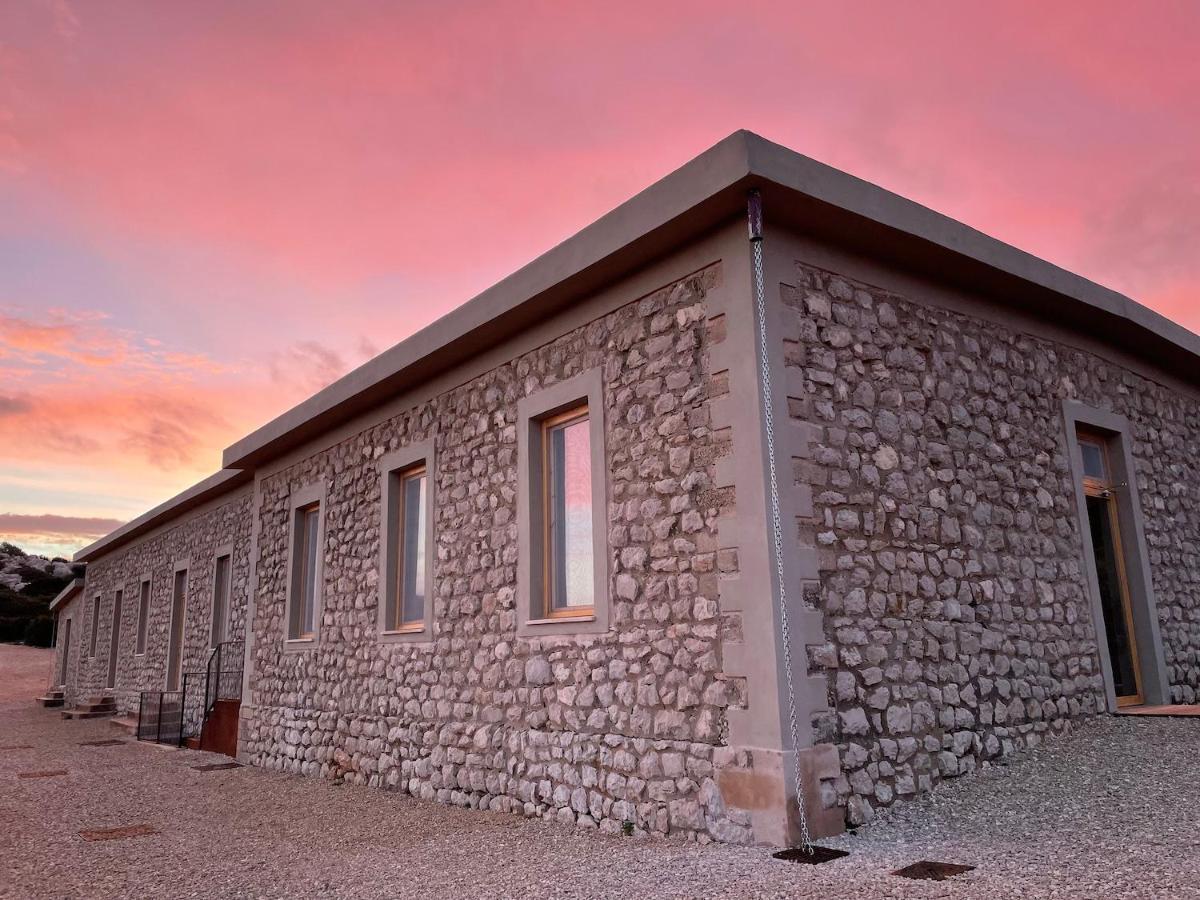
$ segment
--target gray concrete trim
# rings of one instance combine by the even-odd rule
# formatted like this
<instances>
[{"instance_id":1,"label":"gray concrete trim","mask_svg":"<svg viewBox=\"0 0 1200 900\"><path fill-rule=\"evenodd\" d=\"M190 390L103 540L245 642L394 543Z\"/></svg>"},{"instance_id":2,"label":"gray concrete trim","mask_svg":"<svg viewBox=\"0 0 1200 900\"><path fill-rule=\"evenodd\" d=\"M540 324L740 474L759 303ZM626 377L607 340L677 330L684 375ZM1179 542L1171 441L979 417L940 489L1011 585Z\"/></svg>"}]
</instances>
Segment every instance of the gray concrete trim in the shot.
<instances>
[{"instance_id":1,"label":"gray concrete trim","mask_svg":"<svg viewBox=\"0 0 1200 900\"><path fill-rule=\"evenodd\" d=\"M1144 529L1144 512L1139 497L1131 448L1133 434L1128 419L1109 411L1087 406L1075 401L1064 401L1063 410L1068 457L1071 470L1082 549L1085 581L1090 598L1092 620L1109 711L1115 712L1117 708L1111 662L1104 634L1104 622L1093 550L1090 542L1086 496L1083 486L1083 463L1077 435L1078 426L1106 434L1112 439L1109 458L1114 470L1112 474L1118 485L1118 526L1121 532L1126 578L1132 605L1142 691L1147 705L1170 704L1170 690Z\"/></svg>"},{"instance_id":2,"label":"gray concrete trim","mask_svg":"<svg viewBox=\"0 0 1200 900\"><path fill-rule=\"evenodd\" d=\"M1130 299L998 241L936 212L745 131L738 131L501 282L226 449L222 463L229 468L253 467L437 372L556 309L588 287L611 280L744 211L744 190L751 185L760 187L776 220L801 220L809 230L826 230L840 240L868 241L888 255L969 281L996 280L996 285L1058 317L1071 316L1078 328L1108 335L1109 340L1134 344L1144 353L1164 353L1196 369L1200 338Z\"/></svg>"},{"instance_id":3,"label":"gray concrete trim","mask_svg":"<svg viewBox=\"0 0 1200 900\"><path fill-rule=\"evenodd\" d=\"M82 578L75 578L69 582L49 604L49 611L53 613L66 604L84 588L85 580Z\"/></svg>"},{"instance_id":4,"label":"gray concrete trim","mask_svg":"<svg viewBox=\"0 0 1200 900\"><path fill-rule=\"evenodd\" d=\"M518 556L517 637L602 633L608 631L610 615L608 531L608 496L605 410L602 372L597 367L518 399ZM539 541L534 538L535 529L540 530L541 512L538 493L533 486L541 483L540 422L546 418L584 402L588 405L592 476L592 513L594 569L594 615L572 619L543 619L535 608L535 598L541 596L542 559Z\"/></svg>"},{"instance_id":5,"label":"gray concrete trim","mask_svg":"<svg viewBox=\"0 0 1200 900\"><path fill-rule=\"evenodd\" d=\"M73 557L73 562L85 562L114 551L118 547L144 534L164 522L172 519L249 481L253 474L245 471L225 469L212 475L120 527L99 540L76 552Z\"/></svg>"},{"instance_id":6,"label":"gray concrete trim","mask_svg":"<svg viewBox=\"0 0 1200 900\"><path fill-rule=\"evenodd\" d=\"M219 559L227 555L230 560L230 573L227 597L223 616L222 631L228 641L228 628L231 616L231 608L233 600L233 582L235 551L235 542L228 542L215 548L211 554L212 568L212 574L210 596L210 616L208 645L211 650L216 646L212 640L215 624L216 588L216 566Z\"/></svg>"},{"instance_id":7,"label":"gray concrete trim","mask_svg":"<svg viewBox=\"0 0 1200 900\"><path fill-rule=\"evenodd\" d=\"M319 646L321 640L323 608L324 582L325 538L327 511L327 484L323 479L292 491L289 499L288 512L288 537L286 567L286 587L282 642L283 652L306 652ZM311 638L294 638L289 635L294 599L296 576L294 555L296 543L297 510L314 502L319 504L317 543L318 550L315 567L314 586L314 631Z\"/></svg>"},{"instance_id":8,"label":"gray concrete trim","mask_svg":"<svg viewBox=\"0 0 1200 900\"><path fill-rule=\"evenodd\" d=\"M431 437L384 455L378 461L377 467L380 478L380 519L379 578L377 600L377 639L383 643L405 643L428 642L433 640L433 611L435 592L436 525L437 481L435 450L435 439ZM426 467L426 493L424 521L422 525L426 549L425 558L425 595L423 625L420 630L392 631L387 629L387 610L395 592L395 574L396 569L395 536L392 532L397 519L399 498L397 473L421 464Z\"/></svg>"},{"instance_id":9,"label":"gray concrete trim","mask_svg":"<svg viewBox=\"0 0 1200 900\"><path fill-rule=\"evenodd\" d=\"M261 532L262 478L261 473L255 473L253 485L250 515L251 529L249 555L249 572L244 623L242 703L240 704L237 746L236 752L238 760L245 763L247 759L244 749L244 736L247 722L253 718L256 709L253 692L255 681L255 652L256 640L255 623L257 604L259 541Z\"/></svg>"}]
</instances>

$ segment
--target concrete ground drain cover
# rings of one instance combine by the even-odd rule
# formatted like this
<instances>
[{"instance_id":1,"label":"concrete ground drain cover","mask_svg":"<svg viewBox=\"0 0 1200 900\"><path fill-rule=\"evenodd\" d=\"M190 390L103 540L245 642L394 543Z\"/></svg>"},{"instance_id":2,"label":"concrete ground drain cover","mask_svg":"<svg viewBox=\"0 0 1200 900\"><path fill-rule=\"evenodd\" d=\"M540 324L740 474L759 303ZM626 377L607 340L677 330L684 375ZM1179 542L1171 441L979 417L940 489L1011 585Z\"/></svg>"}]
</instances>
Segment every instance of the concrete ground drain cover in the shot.
<instances>
[{"instance_id":1,"label":"concrete ground drain cover","mask_svg":"<svg viewBox=\"0 0 1200 900\"><path fill-rule=\"evenodd\" d=\"M61 776L68 774L67 770L60 769L56 770L46 770L18 773L19 778L27 779L38 778L45 778Z\"/></svg>"},{"instance_id":2,"label":"concrete ground drain cover","mask_svg":"<svg viewBox=\"0 0 1200 900\"><path fill-rule=\"evenodd\" d=\"M791 848L775 852L771 855L776 859L800 863L814 864L820 864L844 857L849 855L848 851L816 846L808 848Z\"/></svg>"},{"instance_id":3,"label":"concrete ground drain cover","mask_svg":"<svg viewBox=\"0 0 1200 900\"><path fill-rule=\"evenodd\" d=\"M79 832L80 837L87 841L115 840L157 834L158 830L146 824L135 825L104 829L83 830Z\"/></svg>"},{"instance_id":4,"label":"concrete ground drain cover","mask_svg":"<svg viewBox=\"0 0 1200 900\"><path fill-rule=\"evenodd\" d=\"M195 770L203 772L232 769L241 767L241 764L234 762L223 763L205 764L190 767Z\"/></svg>"},{"instance_id":5,"label":"concrete ground drain cover","mask_svg":"<svg viewBox=\"0 0 1200 900\"><path fill-rule=\"evenodd\" d=\"M79 746L90 746L97 747L122 745L126 743L125 741L118 739L105 739L101 740L79 742Z\"/></svg>"},{"instance_id":6,"label":"concrete ground drain cover","mask_svg":"<svg viewBox=\"0 0 1200 900\"><path fill-rule=\"evenodd\" d=\"M941 881L973 870L975 866L952 864L934 861L920 861L895 871L891 874L911 879Z\"/></svg>"}]
</instances>

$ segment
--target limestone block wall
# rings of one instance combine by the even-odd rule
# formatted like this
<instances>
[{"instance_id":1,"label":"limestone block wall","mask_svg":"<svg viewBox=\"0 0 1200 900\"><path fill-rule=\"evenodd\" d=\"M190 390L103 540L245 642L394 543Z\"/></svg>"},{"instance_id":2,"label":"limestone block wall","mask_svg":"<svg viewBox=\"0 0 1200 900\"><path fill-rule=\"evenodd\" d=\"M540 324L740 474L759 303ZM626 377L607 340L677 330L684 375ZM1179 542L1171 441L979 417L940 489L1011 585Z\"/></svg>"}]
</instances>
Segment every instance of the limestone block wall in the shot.
<instances>
[{"instance_id":1,"label":"limestone block wall","mask_svg":"<svg viewBox=\"0 0 1200 900\"><path fill-rule=\"evenodd\" d=\"M719 553L717 521L733 504L733 488L715 486L714 467L729 450L730 435L713 433L708 404L729 387L709 366L709 350L723 337L720 317L709 316L708 299L723 289L721 264L711 264L410 409L258 478L260 526L251 692L243 709L240 758L269 768L400 790L429 800L550 817L614 833L629 821L638 831L740 842L752 839L749 812L725 805L716 782L722 768L750 764L727 740L729 712L748 704L744 679L727 676L722 663L723 635L740 624L724 615L719 602L721 574L737 571L736 546ZM522 637L517 635L518 503L517 400L555 382L595 368L603 374L611 619L607 634ZM433 639L415 643L381 643L376 632L381 486L375 461L386 453L428 439L436 446ZM284 648L290 494L317 481L325 482L323 612L317 646L298 652Z\"/></svg>"},{"instance_id":2,"label":"limestone block wall","mask_svg":"<svg viewBox=\"0 0 1200 900\"><path fill-rule=\"evenodd\" d=\"M1200 407L1193 393L1165 386L1084 350L798 263L777 296L788 335L784 349L790 384L789 414L812 432L811 458L795 461L793 490L812 498L811 516L799 520L794 551L819 553L820 577L808 600L824 614L825 642L808 648L812 670L827 672L831 710L814 718L815 740L837 744L842 774L835 795L851 825L870 820L876 810L1069 727L1071 719L1106 708L1096 636L1082 570L1083 553L1067 450L1062 401L1075 400L1125 416L1133 427L1133 453L1173 700L1192 703L1200 686L1200 471L1194 449L1200 439Z\"/></svg>"},{"instance_id":3,"label":"limestone block wall","mask_svg":"<svg viewBox=\"0 0 1200 900\"><path fill-rule=\"evenodd\" d=\"M211 639L215 563L218 547L233 545L228 638L235 641L243 638L250 576L251 494L248 485L181 516L178 520L88 563L83 594L71 602L68 614L73 618L67 698L68 705L91 696L111 693L121 711L136 714L141 690L163 690L165 679L175 562L186 559L189 563L181 672L203 670ZM119 643L119 655L115 690L106 690L115 590L123 590ZM141 579L146 573L152 577L145 654L136 655L137 622ZM94 598L98 592L101 599L95 657L89 655Z\"/></svg>"}]
</instances>

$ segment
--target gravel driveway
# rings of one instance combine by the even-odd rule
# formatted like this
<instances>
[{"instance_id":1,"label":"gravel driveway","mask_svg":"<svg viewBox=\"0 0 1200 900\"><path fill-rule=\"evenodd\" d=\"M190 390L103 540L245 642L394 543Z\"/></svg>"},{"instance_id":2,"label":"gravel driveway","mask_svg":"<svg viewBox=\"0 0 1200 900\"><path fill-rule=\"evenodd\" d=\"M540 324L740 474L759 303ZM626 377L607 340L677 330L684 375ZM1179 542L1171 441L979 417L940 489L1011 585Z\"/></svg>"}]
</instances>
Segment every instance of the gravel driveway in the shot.
<instances>
[{"instance_id":1,"label":"gravel driveway","mask_svg":"<svg viewBox=\"0 0 1200 900\"><path fill-rule=\"evenodd\" d=\"M0 646L0 747L31 745L30 749L0 749L0 898L201 897L205 898L580 897L871 897L1023 898L1044 897L1200 897L1200 835L1197 830L1199 720L1098 719L1034 754L962 779L858 832L824 844L852 851L847 858L815 867L773 860L768 849L689 845L677 841L611 837L507 815L456 809L379 791L244 768L203 773L191 767L226 758L125 742L115 746L79 746L84 741L124 736L104 720L71 722L31 704L28 686L42 687L49 658L44 652ZM968 864L977 870L944 882L917 882L888 874L921 858ZM156 834L87 843L79 831L148 824ZM66 769L66 775L21 779L18 773Z\"/></svg>"}]
</instances>

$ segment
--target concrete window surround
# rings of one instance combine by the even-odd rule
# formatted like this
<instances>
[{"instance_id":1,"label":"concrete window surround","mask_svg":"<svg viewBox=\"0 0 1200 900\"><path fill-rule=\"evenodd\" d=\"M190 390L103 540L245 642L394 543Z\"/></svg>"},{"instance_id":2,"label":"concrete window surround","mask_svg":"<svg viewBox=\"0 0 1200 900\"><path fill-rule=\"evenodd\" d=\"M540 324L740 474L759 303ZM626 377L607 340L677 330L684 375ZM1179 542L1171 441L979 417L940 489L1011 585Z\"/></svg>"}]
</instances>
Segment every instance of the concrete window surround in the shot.
<instances>
[{"instance_id":1,"label":"concrete window surround","mask_svg":"<svg viewBox=\"0 0 1200 900\"><path fill-rule=\"evenodd\" d=\"M98 638L98 627L101 609L101 593L96 593L93 597L93 601L91 611L91 615L88 658L91 659L95 658L96 654Z\"/></svg>"},{"instance_id":2,"label":"concrete window surround","mask_svg":"<svg viewBox=\"0 0 1200 900\"><path fill-rule=\"evenodd\" d=\"M378 640L383 643L430 642L433 638L434 562L436 554L435 532L436 486L437 476L434 439L430 438L383 455L377 463L381 483L379 570L377 624ZM388 630L388 610L396 594L397 551L395 531L400 520L399 505L401 501L400 476L406 471L422 465L425 470L426 492L423 528L425 544L425 590L423 625L418 629Z\"/></svg>"},{"instance_id":3,"label":"concrete window surround","mask_svg":"<svg viewBox=\"0 0 1200 900\"><path fill-rule=\"evenodd\" d=\"M183 656L187 638L187 621L188 593L193 587L193 580L191 576L191 558L176 559L171 566L168 625L164 658L164 667L163 688L168 691L172 690L171 681L171 642L175 630L176 600L175 591L179 573L183 573L183 589L179 612L182 616L182 622L179 633L179 642L176 651L179 657L179 682L174 689L181 689L183 681Z\"/></svg>"},{"instance_id":4,"label":"concrete window surround","mask_svg":"<svg viewBox=\"0 0 1200 900\"><path fill-rule=\"evenodd\" d=\"M226 543L216 548L213 553L213 587L210 610L210 637L209 646L214 648L217 643L211 639L217 635L217 583L216 578L217 568L221 559L227 557L229 561L229 566L221 612L222 620L220 630L221 635L228 641L229 625L231 614L233 568L234 548L233 543Z\"/></svg>"},{"instance_id":5,"label":"concrete window surround","mask_svg":"<svg viewBox=\"0 0 1200 900\"><path fill-rule=\"evenodd\" d=\"M1171 703L1155 595L1145 538L1144 517L1138 491L1130 446L1132 437L1130 424L1123 416L1072 401L1064 401L1064 412L1067 443L1083 553L1084 572L1109 711L1117 711L1112 664L1104 634L1104 620L1093 548L1089 539L1088 514L1083 479L1084 468L1078 433L1080 428L1107 438L1112 478L1117 484L1118 527L1122 536L1121 549L1132 610L1139 669L1144 701L1148 706Z\"/></svg>"},{"instance_id":6,"label":"concrete window surround","mask_svg":"<svg viewBox=\"0 0 1200 900\"><path fill-rule=\"evenodd\" d=\"M320 642L323 605L323 581L326 509L326 483L322 480L298 489L291 494L288 507L288 548L285 613L283 623L283 649L287 652L299 652L314 648ZM311 636L294 638L290 636L293 608L298 599L298 560L296 553L298 514L300 509L317 504L318 514L313 606L314 631Z\"/></svg>"},{"instance_id":7,"label":"concrete window surround","mask_svg":"<svg viewBox=\"0 0 1200 900\"><path fill-rule=\"evenodd\" d=\"M517 635L524 637L551 635L603 633L608 630L610 608L607 533L607 472L602 372L598 369L592 369L537 391L518 401L518 548ZM545 618L541 602L544 597L541 492L542 479L541 424L544 419L585 403L587 407L591 449L594 606L589 614L576 617Z\"/></svg>"},{"instance_id":8,"label":"concrete window surround","mask_svg":"<svg viewBox=\"0 0 1200 900\"><path fill-rule=\"evenodd\" d=\"M141 657L145 655L148 635L148 623L152 598L152 579L150 573L142 573L136 580L138 587L138 604L136 616L136 626L134 652L134 657ZM143 604L143 589L145 593L145 601Z\"/></svg>"}]
</instances>

